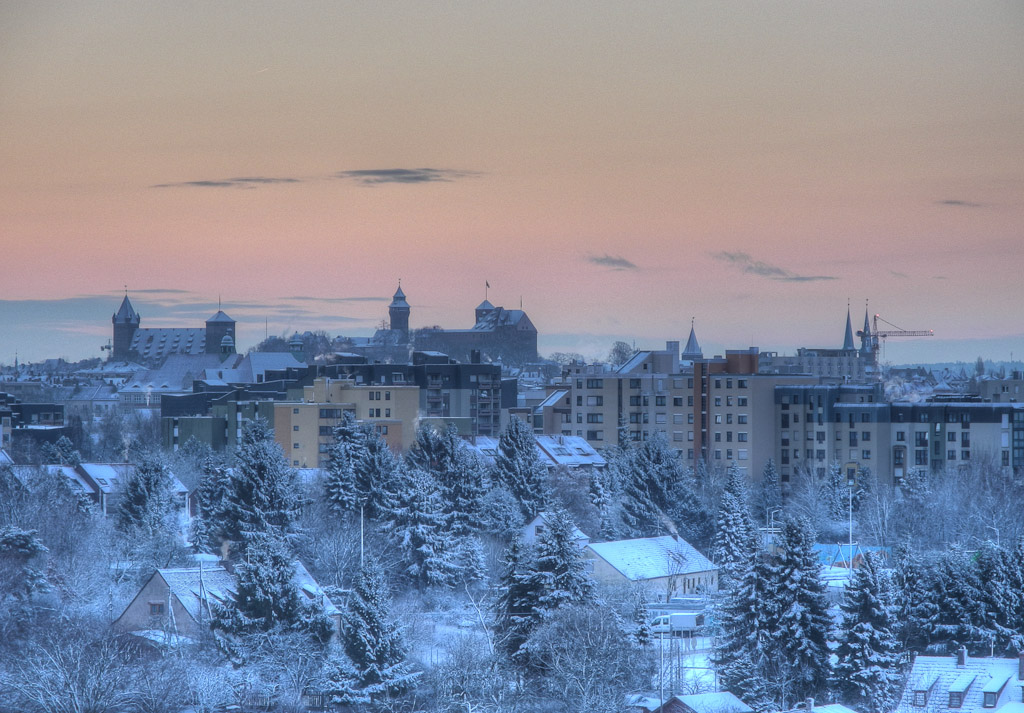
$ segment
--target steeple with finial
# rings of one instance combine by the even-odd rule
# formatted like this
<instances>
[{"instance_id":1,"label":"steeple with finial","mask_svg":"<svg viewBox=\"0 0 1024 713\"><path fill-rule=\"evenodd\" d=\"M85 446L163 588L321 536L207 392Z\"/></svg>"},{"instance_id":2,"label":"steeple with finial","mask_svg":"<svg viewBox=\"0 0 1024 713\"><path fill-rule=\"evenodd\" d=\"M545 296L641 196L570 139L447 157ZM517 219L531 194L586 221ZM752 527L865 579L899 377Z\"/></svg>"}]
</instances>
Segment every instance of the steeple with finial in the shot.
<instances>
[{"instance_id":1,"label":"steeple with finial","mask_svg":"<svg viewBox=\"0 0 1024 713\"><path fill-rule=\"evenodd\" d=\"M134 309L128 296L127 286L125 286L125 294L118 310L112 317L113 333L111 359L115 361L129 361L132 341L136 331L140 327L141 317Z\"/></svg>"},{"instance_id":2,"label":"steeple with finial","mask_svg":"<svg viewBox=\"0 0 1024 713\"><path fill-rule=\"evenodd\" d=\"M864 324L862 332L860 333L861 339L861 354L866 356L872 353L873 339L869 319L868 301L866 299L865 304L865 309Z\"/></svg>"},{"instance_id":3,"label":"steeple with finial","mask_svg":"<svg viewBox=\"0 0 1024 713\"><path fill-rule=\"evenodd\" d=\"M694 326L695 318L691 318L691 328L688 339L681 356L683 360L690 360L703 359L703 355L696 336Z\"/></svg>"},{"instance_id":4,"label":"steeple with finial","mask_svg":"<svg viewBox=\"0 0 1024 713\"><path fill-rule=\"evenodd\" d=\"M389 307L389 317L391 330L401 332L404 340L408 338L409 326L409 319L411 310L401 286L401 279L399 279L397 290L394 294L392 302Z\"/></svg>"},{"instance_id":5,"label":"steeple with finial","mask_svg":"<svg viewBox=\"0 0 1024 713\"><path fill-rule=\"evenodd\" d=\"M844 351L855 351L856 349L854 342L849 302L848 300L848 307L845 331L844 341L842 349Z\"/></svg>"}]
</instances>

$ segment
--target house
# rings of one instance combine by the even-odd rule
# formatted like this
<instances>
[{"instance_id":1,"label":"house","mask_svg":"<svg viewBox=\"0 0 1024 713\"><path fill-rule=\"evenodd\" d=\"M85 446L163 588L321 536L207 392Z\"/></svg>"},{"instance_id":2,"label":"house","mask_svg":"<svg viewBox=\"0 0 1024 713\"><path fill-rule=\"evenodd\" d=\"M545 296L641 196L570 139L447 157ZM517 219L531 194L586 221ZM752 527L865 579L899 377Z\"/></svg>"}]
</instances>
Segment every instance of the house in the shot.
<instances>
[{"instance_id":1,"label":"house","mask_svg":"<svg viewBox=\"0 0 1024 713\"><path fill-rule=\"evenodd\" d=\"M662 702L658 697L651 695L635 695L627 698L627 708L634 713L753 713L753 709L733 694L726 691L718 692L688 695L674 695Z\"/></svg>"},{"instance_id":2,"label":"house","mask_svg":"<svg viewBox=\"0 0 1024 713\"><path fill-rule=\"evenodd\" d=\"M985 709L1007 713L1021 710L1024 702L1024 652L1014 659L1000 658L970 658L964 646L953 656L918 656L914 659L906 687L894 713L945 713L957 709L980 712Z\"/></svg>"},{"instance_id":3,"label":"house","mask_svg":"<svg viewBox=\"0 0 1024 713\"><path fill-rule=\"evenodd\" d=\"M111 625L116 631L166 641L181 637L196 641L208 630L213 603L225 603L237 595L237 579L223 565L191 568L158 569L143 586L122 613ZM296 561L293 582L308 600L322 602L325 611L335 623L335 636L340 630L341 613L301 563Z\"/></svg>"},{"instance_id":4,"label":"house","mask_svg":"<svg viewBox=\"0 0 1024 713\"><path fill-rule=\"evenodd\" d=\"M596 581L609 584L636 583L643 584L657 601L668 601L671 597L699 592L716 592L718 587L718 567L683 539L675 535L589 544L583 554L592 575Z\"/></svg>"},{"instance_id":5,"label":"house","mask_svg":"<svg viewBox=\"0 0 1024 713\"><path fill-rule=\"evenodd\" d=\"M547 525L547 513L541 512L522 529L522 540L524 544L531 544L535 543ZM574 527L573 538L574 542L581 548L585 547L589 544L590 540L589 536L582 532L578 527Z\"/></svg>"}]
</instances>

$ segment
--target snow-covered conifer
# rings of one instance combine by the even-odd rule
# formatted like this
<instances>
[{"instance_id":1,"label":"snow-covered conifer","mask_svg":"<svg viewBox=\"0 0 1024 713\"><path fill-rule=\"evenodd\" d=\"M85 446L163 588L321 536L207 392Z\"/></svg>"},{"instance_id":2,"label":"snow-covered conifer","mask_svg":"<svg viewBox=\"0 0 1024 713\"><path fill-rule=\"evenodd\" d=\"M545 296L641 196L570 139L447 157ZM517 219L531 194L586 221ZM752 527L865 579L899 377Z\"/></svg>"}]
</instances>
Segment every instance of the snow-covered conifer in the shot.
<instances>
[{"instance_id":1,"label":"snow-covered conifer","mask_svg":"<svg viewBox=\"0 0 1024 713\"><path fill-rule=\"evenodd\" d=\"M368 561L357 574L348 607L343 617L343 648L358 673L360 690L375 699L388 697L407 688L416 677L406 662L407 650L400 631L391 614L391 598L384 574L376 563Z\"/></svg>"},{"instance_id":2,"label":"snow-covered conifer","mask_svg":"<svg viewBox=\"0 0 1024 713\"><path fill-rule=\"evenodd\" d=\"M118 528L125 533L142 530L148 533L155 533L163 528L167 517L173 509L172 477L163 461L147 457L133 470L127 479L118 509Z\"/></svg>"},{"instance_id":3,"label":"snow-covered conifer","mask_svg":"<svg viewBox=\"0 0 1024 713\"><path fill-rule=\"evenodd\" d=\"M545 484L546 478L546 468L541 461L531 429L519 418L513 417L500 437L494 465L494 475L496 481L506 487L519 502L525 518L531 519L544 509L547 497Z\"/></svg>"},{"instance_id":4,"label":"snow-covered conifer","mask_svg":"<svg viewBox=\"0 0 1024 713\"><path fill-rule=\"evenodd\" d=\"M451 587L458 580L458 549L455 538L450 531L436 480L428 473L417 468L407 469L389 517L388 534L401 554L403 575L419 587L432 586Z\"/></svg>"},{"instance_id":5,"label":"snow-covered conifer","mask_svg":"<svg viewBox=\"0 0 1024 713\"><path fill-rule=\"evenodd\" d=\"M357 511L361 503L356 474L356 465L363 458L367 436L366 430L359 425L350 411L345 411L341 420L332 432L334 441L328 448L328 463L324 486L325 494L333 509L338 513L343 514Z\"/></svg>"},{"instance_id":6,"label":"snow-covered conifer","mask_svg":"<svg viewBox=\"0 0 1024 713\"><path fill-rule=\"evenodd\" d=\"M739 578L743 569L749 566L751 554L757 547L756 530L749 514L747 503L746 477L734 463L728 470L726 486L721 499L716 534L712 550L712 559L718 565L727 585Z\"/></svg>"},{"instance_id":7,"label":"snow-covered conifer","mask_svg":"<svg viewBox=\"0 0 1024 713\"><path fill-rule=\"evenodd\" d=\"M867 713L886 713L892 710L896 702L901 677L899 647L893 634L892 604L888 601L886 575L881 568L881 561L875 553L867 552L847 591L842 608L844 613L840 636L840 645L836 652L838 659L834 672L834 682L847 704Z\"/></svg>"},{"instance_id":8,"label":"snow-covered conifer","mask_svg":"<svg viewBox=\"0 0 1024 713\"><path fill-rule=\"evenodd\" d=\"M238 550L243 550L249 540L260 534L270 534L280 538L292 533L300 510L296 471L289 468L279 445L273 440L272 433L264 421L258 419L243 431L242 440L235 454L237 464L232 470L221 515L224 535L234 542Z\"/></svg>"}]
</instances>

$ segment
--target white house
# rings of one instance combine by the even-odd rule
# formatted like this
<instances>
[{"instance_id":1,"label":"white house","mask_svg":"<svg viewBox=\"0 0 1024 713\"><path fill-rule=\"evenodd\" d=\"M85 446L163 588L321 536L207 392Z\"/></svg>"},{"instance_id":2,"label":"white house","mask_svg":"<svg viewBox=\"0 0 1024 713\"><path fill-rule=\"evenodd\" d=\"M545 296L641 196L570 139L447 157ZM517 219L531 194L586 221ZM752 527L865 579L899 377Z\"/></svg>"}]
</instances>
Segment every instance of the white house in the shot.
<instances>
[{"instance_id":1,"label":"white house","mask_svg":"<svg viewBox=\"0 0 1024 713\"><path fill-rule=\"evenodd\" d=\"M588 544L583 554L596 581L611 584L636 582L644 585L653 597L660 601L667 601L671 597L702 592L716 592L718 587L718 567L683 539L676 536L657 537Z\"/></svg>"}]
</instances>

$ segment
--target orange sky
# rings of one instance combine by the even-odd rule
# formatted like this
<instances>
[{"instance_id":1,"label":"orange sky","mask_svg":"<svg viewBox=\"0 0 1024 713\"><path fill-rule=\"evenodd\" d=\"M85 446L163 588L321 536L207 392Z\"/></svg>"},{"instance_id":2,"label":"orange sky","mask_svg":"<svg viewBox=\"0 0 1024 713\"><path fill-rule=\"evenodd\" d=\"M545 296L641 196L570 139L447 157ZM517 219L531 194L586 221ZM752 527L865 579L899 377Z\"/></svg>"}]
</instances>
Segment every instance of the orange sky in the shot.
<instances>
[{"instance_id":1,"label":"orange sky","mask_svg":"<svg viewBox=\"0 0 1024 713\"><path fill-rule=\"evenodd\" d=\"M934 329L952 358L972 359L980 345L1024 355L1021 267L1024 261L1024 5L1017 2L733 3L710 2L266 3L229 1L214 3L0 3L0 301L107 295L114 311L120 289L186 289L215 310L217 297L254 305L277 304L283 297L389 297L400 277L413 306L412 325L466 326L488 279L494 303L525 307L541 333L541 352L572 349L596 356L618 337L649 347L685 337L692 316L708 348L838 346L848 298L859 320L864 302L901 326ZM16 306L0 311L0 363L21 355L98 356L96 337L76 338L56 303L53 330L68 353L25 341ZM304 323L265 313L271 332L321 327L333 333L366 333L385 313L386 302L361 301L316 308L339 322ZM239 312L240 340L263 336L264 320L256 307ZM345 172L432 169L403 175ZM95 330L107 335L110 315L102 313Z\"/></svg>"}]
</instances>

